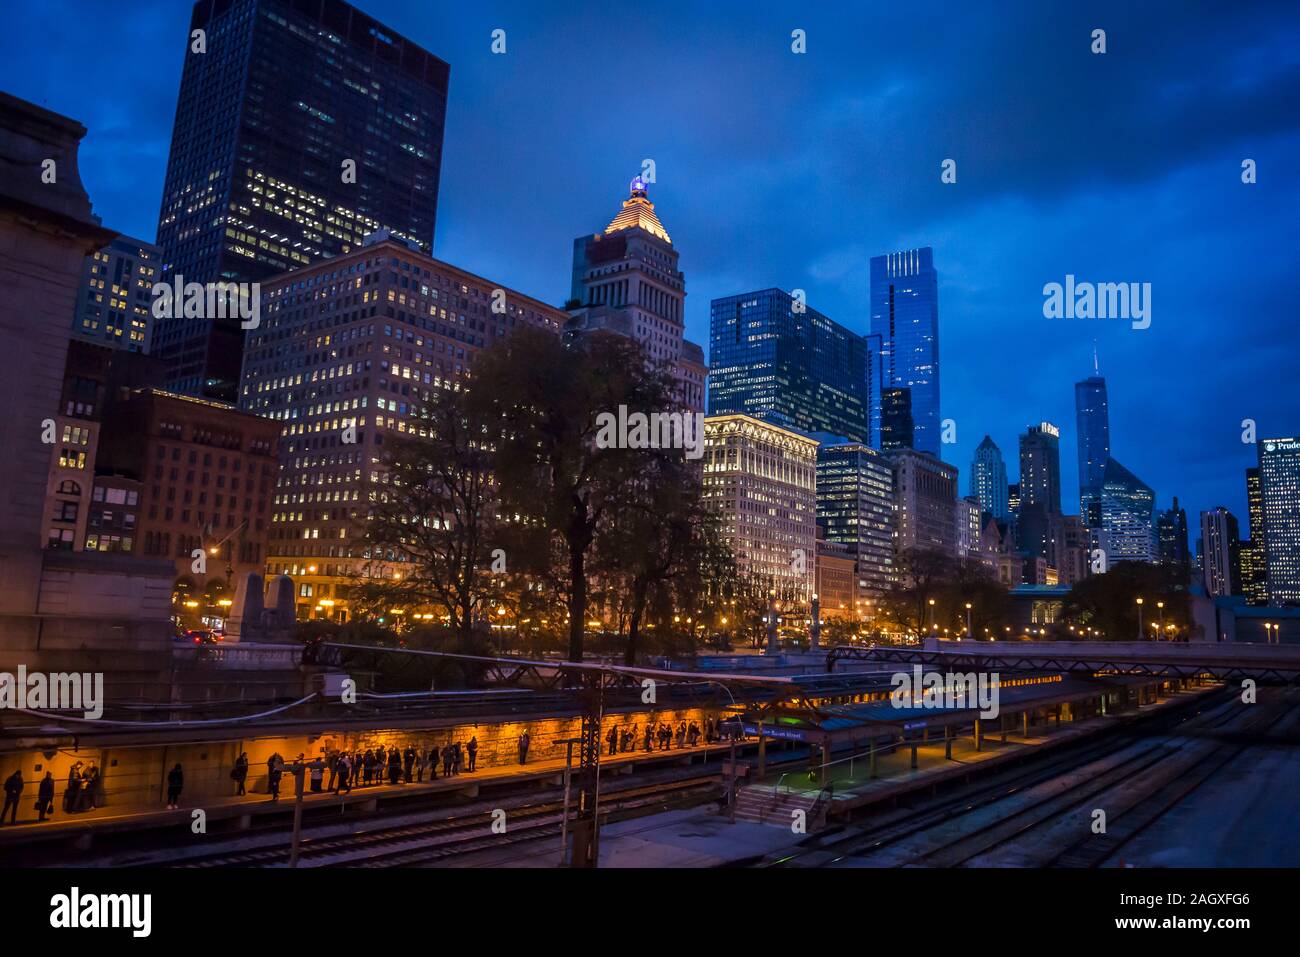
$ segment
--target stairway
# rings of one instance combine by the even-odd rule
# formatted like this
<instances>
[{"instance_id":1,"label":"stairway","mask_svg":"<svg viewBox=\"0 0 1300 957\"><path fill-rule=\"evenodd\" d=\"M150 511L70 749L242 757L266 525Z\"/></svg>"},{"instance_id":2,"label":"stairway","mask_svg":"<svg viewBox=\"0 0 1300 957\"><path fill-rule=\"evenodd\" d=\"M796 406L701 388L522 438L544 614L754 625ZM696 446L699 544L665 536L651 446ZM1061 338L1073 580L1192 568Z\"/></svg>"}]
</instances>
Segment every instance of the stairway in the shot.
<instances>
[{"instance_id":1,"label":"stairway","mask_svg":"<svg viewBox=\"0 0 1300 957\"><path fill-rule=\"evenodd\" d=\"M816 823L815 811L819 795L817 790L790 792L783 790L778 797L771 786L754 785L743 787L737 792L735 814L737 820L788 828L793 820L792 813L796 810L804 810L808 829L813 830Z\"/></svg>"}]
</instances>

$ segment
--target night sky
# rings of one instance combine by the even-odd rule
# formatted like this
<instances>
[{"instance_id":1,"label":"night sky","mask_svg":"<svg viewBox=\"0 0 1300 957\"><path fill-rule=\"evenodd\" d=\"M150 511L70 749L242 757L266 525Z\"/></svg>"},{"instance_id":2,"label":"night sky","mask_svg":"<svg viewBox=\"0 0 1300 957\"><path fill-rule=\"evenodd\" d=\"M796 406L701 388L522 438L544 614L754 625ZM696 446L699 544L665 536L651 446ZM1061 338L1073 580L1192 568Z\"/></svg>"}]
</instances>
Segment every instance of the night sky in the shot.
<instances>
[{"instance_id":1,"label":"night sky","mask_svg":"<svg viewBox=\"0 0 1300 957\"><path fill-rule=\"evenodd\" d=\"M1300 435L1296 283L1300 275L1300 4L1123 1L1115 4L1015 3L866 3L847 13L821 4L447 3L428 0L359 0L360 8L452 64L435 256L558 305L568 296L572 238L605 227L646 157L657 163L650 197L678 249L687 280L687 335L707 345L710 299L769 286L806 289L809 304L857 332L868 331L869 257L888 251L931 244L939 273L943 415L956 420L958 442L943 457L959 466L965 495L972 449L989 432L1017 478L1017 435L1044 418L1062 427L1063 504L1077 510L1073 382L1091 372L1094 339L1110 389L1113 455L1155 488L1161 509L1178 494L1195 529L1199 510L1225 504L1246 524L1244 474L1255 450L1241 442L1241 419L1254 418L1261 435ZM190 3L44 0L6 6L0 32L0 87L85 123L81 176L106 227L153 240L189 19ZM1083 281L1152 283L1152 325L1140 332L1121 320L1044 319L1042 286L1069 273ZM494 28L507 30L507 54L489 52ZM1107 54L1091 54L1091 31L1107 30ZM945 158L957 160L957 184L939 182ZM1258 163L1258 184L1240 182L1245 158ZM807 32L807 54L790 52L793 29Z\"/></svg>"}]
</instances>

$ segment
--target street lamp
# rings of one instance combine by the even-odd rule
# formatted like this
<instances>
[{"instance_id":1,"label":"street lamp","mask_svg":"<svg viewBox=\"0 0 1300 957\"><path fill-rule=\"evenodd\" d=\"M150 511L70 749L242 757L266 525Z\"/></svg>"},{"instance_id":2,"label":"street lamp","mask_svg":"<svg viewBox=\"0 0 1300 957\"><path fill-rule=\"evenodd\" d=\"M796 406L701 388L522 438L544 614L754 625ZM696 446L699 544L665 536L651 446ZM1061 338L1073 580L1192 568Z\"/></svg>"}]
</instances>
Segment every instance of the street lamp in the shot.
<instances>
[{"instance_id":1,"label":"street lamp","mask_svg":"<svg viewBox=\"0 0 1300 957\"><path fill-rule=\"evenodd\" d=\"M1163 609L1165 604L1162 600L1157 602L1157 607L1159 611L1159 627L1162 631L1164 626ZM1157 631L1157 639L1159 636L1159 631Z\"/></svg>"},{"instance_id":2,"label":"street lamp","mask_svg":"<svg viewBox=\"0 0 1300 957\"><path fill-rule=\"evenodd\" d=\"M1139 641L1143 640L1142 613L1142 607L1145 600L1141 597L1136 597L1136 603L1138 607L1138 634L1137 636Z\"/></svg>"},{"instance_id":3,"label":"street lamp","mask_svg":"<svg viewBox=\"0 0 1300 957\"><path fill-rule=\"evenodd\" d=\"M972 603L968 602L965 603L967 626L967 636L973 638L973 631L971 621L971 617Z\"/></svg>"}]
</instances>

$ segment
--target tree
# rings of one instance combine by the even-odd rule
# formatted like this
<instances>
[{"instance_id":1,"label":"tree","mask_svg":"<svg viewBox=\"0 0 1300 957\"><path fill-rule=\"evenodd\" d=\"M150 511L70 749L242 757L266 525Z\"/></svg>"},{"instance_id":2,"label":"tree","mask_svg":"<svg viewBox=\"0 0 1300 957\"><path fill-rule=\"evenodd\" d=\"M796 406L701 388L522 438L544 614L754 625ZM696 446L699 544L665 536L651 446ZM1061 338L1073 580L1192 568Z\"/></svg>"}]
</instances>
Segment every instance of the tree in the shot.
<instances>
[{"instance_id":1,"label":"tree","mask_svg":"<svg viewBox=\"0 0 1300 957\"><path fill-rule=\"evenodd\" d=\"M571 345L546 332L525 327L479 357L472 390L476 400L486 404L495 454L493 459L503 513L526 528L544 532L563 557L563 565L552 564L545 574L560 583L568 598L570 660L581 660L588 601L587 560L600 528L630 500L651 452L596 442L601 412L616 414L621 406L646 412L670 410L674 404L674 383L664 371L649 367L640 345L625 338L598 331ZM552 557L552 550L534 550L532 557Z\"/></svg>"},{"instance_id":2,"label":"tree","mask_svg":"<svg viewBox=\"0 0 1300 957\"><path fill-rule=\"evenodd\" d=\"M1076 584L1066 596L1063 607L1063 618L1077 627L1095 628L1105 640L1137 640L1139 609L1137 598L1142 598L1143 639L1152 638L1152 624L1162 620L1183 635L1192 629L1190 598L1182 586L1181 570L1174 566L1124 561L1112 564L1107 572L1089 576ZM1158 607L1159 601L1164 603L1163 610Z\"/></svg>"},{"instance_id":3,"label":"tree","mask_svg":"<svg viewBox=\"0 0 1300 957\"><path fill-rule=\"evenodd\" d=\"M368 573L352 591L359 607L381 613L392 605L445 609L462 652L472 647L474 627L482 620L495 588L489 574L491 533L497 523L491 473L491 452L482 405L472 402L468 393L460 388L437 391L431 404L427 437L386 437L382 482L374 492L360 529L368 548ZM398 572L392 578L385 575L395 563Z\"/></svg>"},{"instance_id":4,"label":"tree","mask_svg":"<svg viewBox=\"0 0 1300 957\"><path fill-rule=\"evenodd\" d=\"M594 558L598 578L619 586L628 631L623 655L628 665L636 663L640 631L649 604L654 598L665 611L696 607L713 575L725 575L730 552L721 536L715 515L703 501L700 479L681 449L650 450L638 481L630 486L628 498L618 512L607 515L607 527L599 537Z\"/></svg>"}]
</instances>

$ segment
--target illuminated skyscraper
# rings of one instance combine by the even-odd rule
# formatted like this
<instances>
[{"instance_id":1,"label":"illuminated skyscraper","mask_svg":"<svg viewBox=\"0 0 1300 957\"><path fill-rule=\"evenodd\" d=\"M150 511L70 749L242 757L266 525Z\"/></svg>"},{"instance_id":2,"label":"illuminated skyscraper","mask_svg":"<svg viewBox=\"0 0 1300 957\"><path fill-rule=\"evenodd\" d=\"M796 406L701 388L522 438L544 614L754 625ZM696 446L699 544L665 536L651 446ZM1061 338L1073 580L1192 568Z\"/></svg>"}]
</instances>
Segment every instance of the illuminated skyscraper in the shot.
<instances>
[{"instance_id":1,"label":"illuminated skyscraper","mask_svg":"<svg viewBox=\"0 0 1300 957\"><path fill-rule=\"evenodd\" d=\"M1061 514L1060 456L1059 451L1059 428L1045 421L1036 426L1029 426L1025 434L1020 437L1020 477L1019 484L1020 506L1022 513L1027 506L1041 505L1047 514Z\"/></svg>"},{"instance_id":2,"label":"illuminated skyscraper","mask_svg":"<svg viewBox=\"0 0 1300 957\"><path fill-rule=\"evenodd\" d=\"M705 418L704 498L720 517L722 533L732 548L741 575L754 587L774 590L782 600L809 601L815 581L817 514L816 477L818 442L800 434L745 415L724 415Z\"/></svg>"},{"instance_id":3,"label":"illuminated skyscraper","mask_svg":"<svg viewBox=\"0 0 1300 957\"><path fill-rule=\"evenodd\" d=\"M1300 603L1300 437L1261 439L1257 444L1269 597L1270 604Z\"/></svg>"},{"instance_id":4,"label":"illuminated skyscraper","mask_svg":"<svg viewBox=\"0 0 1300 957\"><path fill-rule=\"evenodd\" d=\"M934 268L931 247L925 247L871 258L871 333L881 337L883 388L909 388L913 427L912 448L938 456L940 452L940 384L937 273ZM879 423L873 423L873 432L880 433Z\"/></svg>"},{"instance_id":5,"label":"illuminated skyscraper","mask_svg":"<svg viewBox=\"0 0 1300 957\"><path fill-rule=\"evenodd\" d=\"M193 7L156 239L163 252L161 282L182 276L186 282L258 281L359 247L364 236L382 229L432 252L449 74L449 65L341 0L199 0ZM234 400L244 338L238 319L178 315L158 320L153 351L170 362L168 387L182 393ZM204 48L198 51L193 31L202 31Z\"/></svg>"},{"instance_id":6,"label":"illuminated skyscraper","mask_svg":"<svg viewBox=\"0 0 1300 957\"><path fill-rule=\"evenodd\" d=\"M1201 534L1200 550L1206 593L1213 597L1221 597L1240 593L1240 586L1237 555L1239 539L1238 521L1226 508L1220 506L1200 514Z\"/></svg>"},{"instance_id":7,"label":"illuminated skyscraper","mask_svg":"<svg viewBox=\"0 0 1300 957\"><path fill-rule=\"evenodd\" d=\"M1106 462L1110 456L1110 445L1107 388L1105 379L1096 374L1096 361L1094 358L1094 375L1075 384L1077 453L1080 499L1080 516L1086 527L1097 528L1100 524L1099 501Z\"/></svg>"},{"instance_id":8,"label":"illuminated skyscraper","mask_svg":"<svg viewBox=\"0 0 1300 957\"><path fill-rule=\"evenodd\" d=\"M1006 467L1001 452L990 436L986 435L976 450L971 466L969 492L978 498L981 510L1000 520L1004 520L1009 516L1008 499L1008 485Z\"/></svg>"},{"instance_id":9,"label":"illuminated skyscraper","mask_svg":"<svg viewBox=\"0 0 1300 957\"><path fill-rule=\"evenodd\" d=\"M152 244L119 235L112 243L86 257L82 283L73 320L73 336L82 340L132 352L149 352L151 347L152 315L152 288L160 267L160 250Z\"/></svg>"},{"instance_id":10,"label":"illuminated skyscraper","mask_svg":"<svg viewBox=\"0 0 1300 957\"><path fill-rule=\"evenodd\" d=\"M603 329L640 342L650 360L673 371L684 407L696 411L704 411L704 383L707 372L701 347L684 338L685 275L679 268L679 254L648 196L648 184L638 176L631 181L628 197L603 232L580 236L574 239L570 311L564 334L571 337Z\"/></svg>"},{"instance_id":11,"label":"illuminated skyscraper","mask_svg":"<svg viewBox=\"0 0 1300 957\"><path fill-rule=\"evenodd\" d=\"M877 595L889 590L894 581L894 512L893 477L890 464L882 454L859 442L823 444L818 450L816 473L817 519L823 539L844 545L856 559L859 588L869 594Z\"/></svg>"},{"instance_id":12,"label":"illuminated skyscraper","mask_svg":"<svg viewBox=\"0 0 1300 957\"><path fill-rule=\"evenodd\" d=\"M1151 488L1113 458L1107 458L1099 498L1100 526L1099 543L1105 554L1105 563L1108 568L1121 561L1153 562L1157 556L1154 520L1154 494Z\"/></svg>"},{"instance_id":13,"label":"illuminated skyscraper","mask_svg":"<svg viewBox=\"0 0 1300 957\"><path fill-rule=\"evenodd\" d=\"M1242 587L1249 605L1263 606L1268 604L1266 537L1264 529L1263 506L1259 467L1246 468L1249 536L1241 545Z\"/></svg>"},{"instance_id":14,"label":"illuminated skyscraper","mask_svg":"<svg viewBox=\"0 0 1300 957\"><path fill-rule=\"evenodd\" d=\"M709 414L745 414L804 432L828 432L858 442L867 442L870 403L868 371L870 359L864 339L784 291L773 288L713 300L711 307Z\"/></svg>"}]
</instances>

